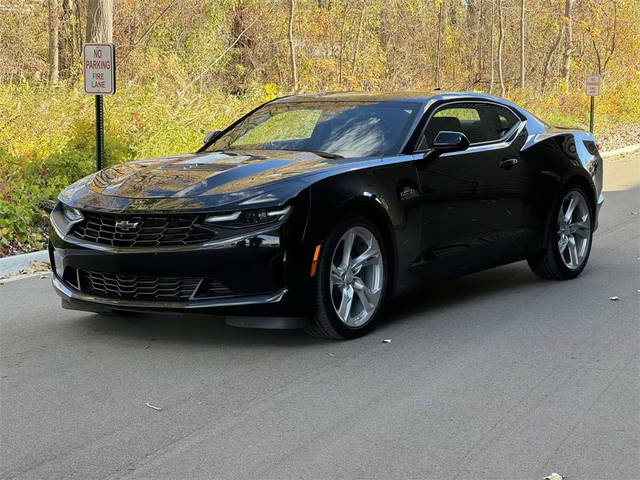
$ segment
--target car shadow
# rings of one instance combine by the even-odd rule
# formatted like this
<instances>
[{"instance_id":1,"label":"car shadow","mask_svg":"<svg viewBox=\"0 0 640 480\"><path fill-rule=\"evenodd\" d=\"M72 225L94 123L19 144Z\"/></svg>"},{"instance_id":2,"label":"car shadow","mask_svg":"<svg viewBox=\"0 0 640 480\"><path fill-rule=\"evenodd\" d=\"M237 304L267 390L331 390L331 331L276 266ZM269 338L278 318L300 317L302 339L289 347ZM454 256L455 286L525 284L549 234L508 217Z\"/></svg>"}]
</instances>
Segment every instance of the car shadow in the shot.
<instances>
[{"instance_id":1,"label":"car shadow","mask_svg":"<svg viewBox=\"0 0 640 480\"><path fill-rule=\"evenodd\" d=\"M482 300L500 294L508 295L513 292L525 288L534 287L542 282L553 282L541 279L531 272L526 262L522 261L431 284L412 292L393 299L386 306L379 324L381 328L396 325L405 322L428 321L430 315L454 306L460 306Z\"/></svg>"},{"instance_id":2,"label":"car shadow","mask_svg":"<svg viewBox=\"0 0 640 480\"><path fill-rule=\"evenodd\" d=\"M199 314L150 313L146 314L115 314L106 316L91 314L77 318L96 334L127 337L148 344L152 342L257 346L269 346L273 348L314 345L333 341L309 337L301 330L271 330L239 328L228 326L222 317ZM392 328L406 322L429 322L429 313L433 313L451 306L475 301L502 291L506 294L515 289L538 283L542 281L532 274L524 261L430 285L406 295L391 300L382 313L379 326L385 328Z\"/></svg>"}]
</instances>

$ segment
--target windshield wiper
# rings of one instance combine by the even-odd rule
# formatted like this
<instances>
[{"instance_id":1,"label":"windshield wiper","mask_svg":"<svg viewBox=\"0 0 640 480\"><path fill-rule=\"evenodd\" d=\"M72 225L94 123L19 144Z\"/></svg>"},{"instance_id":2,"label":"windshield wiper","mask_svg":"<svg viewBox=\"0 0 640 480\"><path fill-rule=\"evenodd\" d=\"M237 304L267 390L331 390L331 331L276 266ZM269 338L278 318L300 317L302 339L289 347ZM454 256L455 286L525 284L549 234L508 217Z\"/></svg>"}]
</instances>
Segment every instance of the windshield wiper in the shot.
<instances>
[{"instance_id":1,"label":"windshield wiper","mask_svg":"<svg viewBox=\"0 0 640 480\"><path fill-rule=\"evenodd\" d=\"M336 154L328 152L311 150L310 153L313 153L324 158L333 159L337 159L344 158L343 156Z\"/></svg>"},{"instance_id":2,"label":"windshield wiper","mask_svg":"<svg viewBox=\"0 0 640 480\"><path fill-rule=\"evenodd\" d=\"M337 159L344 158L343 156L336 154L328 152L316 150L300 150L288 149L284 149L282 150L290 151L307 152L312 153L324 158L333 159Z\"/></svg>"}]
</instances>

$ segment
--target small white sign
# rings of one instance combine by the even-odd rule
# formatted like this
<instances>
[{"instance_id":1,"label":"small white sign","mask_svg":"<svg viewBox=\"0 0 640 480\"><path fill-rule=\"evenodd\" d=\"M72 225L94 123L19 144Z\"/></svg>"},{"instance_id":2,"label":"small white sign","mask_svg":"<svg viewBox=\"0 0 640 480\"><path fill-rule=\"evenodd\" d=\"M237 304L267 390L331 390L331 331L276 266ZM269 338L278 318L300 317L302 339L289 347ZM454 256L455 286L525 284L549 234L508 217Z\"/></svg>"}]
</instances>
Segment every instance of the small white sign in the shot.
<instances>
[{"instance_id":1,"label":"small white sign","mask_svg":"<svg viewBox=\"0 0 640 480\"><path fill-rule=\"evenodd\" d=\"M585 81L586 90L586 96L597 96L600 94L601 76L599 75L591 75L586 77L586 83Z\"/></svg>"},{"instance_id":2,"label":"small white sign","mask_svg":"<svg viewBox=\"0 0 640 480\"><path fill-rule=\"evenodd\" d=\"M85 93L97 95L109 95L114 94L116 89L115 78L115 49L113 44L102 44L89 43L84 44L83 53L84 89Z\"/></svg>"}]
</instances>

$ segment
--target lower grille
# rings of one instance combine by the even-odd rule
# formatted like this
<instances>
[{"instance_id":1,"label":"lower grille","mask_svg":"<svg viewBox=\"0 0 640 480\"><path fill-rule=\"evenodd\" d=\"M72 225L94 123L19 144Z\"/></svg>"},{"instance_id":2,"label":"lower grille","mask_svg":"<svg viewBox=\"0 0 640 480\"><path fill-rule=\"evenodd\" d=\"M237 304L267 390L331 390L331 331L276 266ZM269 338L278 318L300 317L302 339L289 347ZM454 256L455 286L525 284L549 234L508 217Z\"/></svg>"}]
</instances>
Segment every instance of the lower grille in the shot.
<instances>
[{"instance_id":1,"label":"lower grille","mask_svg":"<svg viewBox=\"0 0 640 480\"><path fill-rule=\"evenodd\" d=\"M135 300L168 301L184 301L209 298L229 295L232 293L222 283L210 278L186 277L160 277L117 274L78 270L77 275L78 285L73 286L83 292L103 297ZM73 274L68 277L73 278Z\"/></svg>"}]
</instances>

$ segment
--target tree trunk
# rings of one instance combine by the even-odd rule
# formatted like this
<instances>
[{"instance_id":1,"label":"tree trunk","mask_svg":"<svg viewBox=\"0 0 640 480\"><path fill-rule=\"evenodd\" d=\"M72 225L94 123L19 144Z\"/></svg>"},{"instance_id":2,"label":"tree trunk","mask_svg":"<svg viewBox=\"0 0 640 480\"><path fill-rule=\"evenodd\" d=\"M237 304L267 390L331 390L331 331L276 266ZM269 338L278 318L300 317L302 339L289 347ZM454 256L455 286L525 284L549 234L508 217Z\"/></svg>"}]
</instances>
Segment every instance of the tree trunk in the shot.
<instances>
[{"instance_id":1,"label":"tree trunk","mask_svg":"<svg viewBox=\"0 0 640 480\"><path fill-rule=\"evenodd\" d=\"M49 58L49 64L48 79L51 84L55 84L58 82L59 72L59 48L58 43L59 27L58 0L48 0L48 17L49 39L49 46L48 50Z\"/></svg>"},{"instance_id":2,"label":"tree trunk","mask_svg":"<svg viewBox=\"0 0 640 480\"><path fill-rule=\"evenodd\" d=\"M491 18L490 41L490 78L489 93L491 94L493 93L493 89L495 77L495 65L494 40L495 18L495 3L491 1Z\"/></svg>"},{"instance_id":3,"label":"tree trunk","mask_svg":"<svg viewBox=\"0 0 640 480\"><path fill-rule=\"evenodd\" d=\"M61 19L59 31L59 73L61 78L67 78L71 75L74 62L81 56L81 49L82 35L80 29L78 2L73 0L62 0L61 9Z\"/></svg>"},{"instance_id":4,"label":"tree trunk","mask_svg":"<svg viewBox=\"0 0 640 480\"><path fill-rule=\"evenodd\" d=\"M113 0L88 0L87 9L86 42L89 43L93 42L100 43L111 43L113 35Z\"/></svg>"},{"instance_id":5,"label":"tree trunk","mask_svg":"<svg viewBox=\"0 0 640 480\"><path fill-rule=\"evenodd\" d=\"M350 0L346 0L343 12L342 27L341 26L340 44L339 67L338 83L341 88L343 76L343 68L344 46L344 37L346 25L347 12L349 5Z\"/></svg>"},{"instance_id":6,"label":"tree trunk","mask_svg":"<svg viewBox=\"0 0 640 480\"><path fill-rule=\"evenodd\" d=\"M612 31L612 37L610 49L606 58L600 74L603 75L611 58L612 58L615 52L616 48L616 41L617 19L617 5L615 0L612 0L612 6L614 15Z\"/></svg>"},{"instance_id":7,"label":"tree trunk","mask_svg":"<svg viewBox=\"0 0 640 480\"><path fill-rule=\"evenodd\" d=\"M478 67L478 71L476 75L476 81L482 77L483 69L484 65L483 56L483 51L482 46L484 42L484 4L483 0L480 0L479 12L478 31L476 40L477 42L476 49L477 63Z\"/></svg>"},{"instance_id":8,"label":"tree trunk","mask_svg":"<svg viewBox=\"0 0 640 480\"><path fill-rule=\"evenodd\" d=\"M352 64L352 68L351 75L353 76L355 73L357 65L357 59L359 51L359 48L362 31L363 24L366 11L368 10L366 8L367 4L365 1L360 7L361 9L356 38L353 57Z\"/></svg>"},{"instance_id":9,"label":"tree trunk","mask_svg":"<svg viewBox=\"0 0 640 480\"><path fill-rule=\"evenodd\" d=\"M498 0L499 29L498 56L498 69L499 79L501 87L501 96L505 98L506 91L504 83L503 70L503 56L504 32L504 28L502 6L502 0Z\"/></svg>"},{"instance_id":10,"label":"tree trunk","mask_svg":"<svg viewBox=\"0 0 640 480\"><path fill-rule=\"evenodd\" d=\"M545 58L543 66L542 83L542 93L545 93L548 76L549 67L554 54L559 45L565 28L561 24L559 27L558 33L555 40L547 54Z\"/></svg>"},{"instance_id":11,"label":"tree trunk","mask_svg":"<svg viewBox=\"0 0 640 480\"><path fill-rule=\"evenodd\" d=\"M565 47L563 57L563 65L562 74L565 80L565 87L567 93L569 89L570 63L572 46L572 7L574 0L565 0L565 15L566 26Z\"/></svg>"},{"instance_id":12,"label":"tree trunk","mask_svg":"<svg viewBox=\"0 0 640 480\"><path fill-rule=\"evenodd\" d=\"M296 59L296 55L294 42L293 35L293 24L294 16L295 0L290 0L290 11L288 27L288 36L290 53L291 63L291 73L293 85L293 91L296 92L298 91L298 77Z\"/></svg>"},{"instance_id":13,"label":"tree trunk","mask_svg":"<svg viewBox=\"0 0 640 480\"><path fill-rule=\"evenodd\" d=\"M525 84L525 0L521 0L520 23L520 88L524 88Z\"/></svg>"},{"instance_id":14,"label":"tree trunk","mask_svg":"<svg viewBox=\"0 0 640 480\"><path fill-rule=\"evenodd\" d=\"M435 87L441 87L441 67L442 45L443 30L445 22L445 14L446 0L441 0L438 17L437 40L436 62L435 75Z\"/></svg>"},{"instance_id":15,"label":"tree trunk","mask_svg":"<svg viewBox=\"0 0 640 480\"><path fill-rule=\"evenodd\" d=\"M478 27L476 51L477 59L477 66L478 70L476 74L476 83L480 78L481 80L484 69L484 56L483 52L484 36L484 1L480 0L479 13Z\"/></svg>"}]
</instances>

